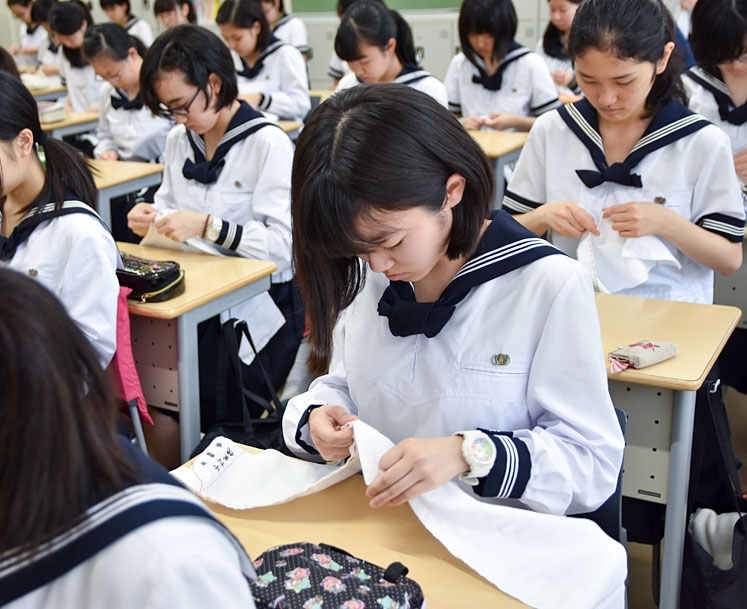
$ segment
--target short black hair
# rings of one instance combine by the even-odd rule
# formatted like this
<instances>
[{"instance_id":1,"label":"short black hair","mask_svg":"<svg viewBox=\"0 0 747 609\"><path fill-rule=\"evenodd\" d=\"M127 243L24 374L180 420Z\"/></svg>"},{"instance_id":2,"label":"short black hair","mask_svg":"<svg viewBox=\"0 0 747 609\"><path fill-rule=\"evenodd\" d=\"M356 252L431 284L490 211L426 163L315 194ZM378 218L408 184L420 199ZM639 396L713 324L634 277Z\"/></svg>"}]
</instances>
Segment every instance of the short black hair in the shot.
<instances>
[{"instance_id":1,"label":"short black hair","mask_svg":"<svg viewBox=\"0 0 747 609\"><path fill-rule=\"evenodd\" d=\"M162 73L173 72L182 73L186 82L197 87L207 95L207 88L210 74L214 74L221 80L222 85L216 101L218 109L230 106L238 97L238 90L235 66L230 51L220 38L205 28L191 24L183 24L170 29L158 36L145 55L140 75L140 90L144 103L155 115L169 116L154 93L154 83Z\"/></svg>"},{"instance_id":2,"label":"short black hair","mask_svg":"<svg viewBox=\"0 0 747 609\"><path fill-rule=\"evenodd\" d=\"M350 6L355 2L360 0L337 0L336 11L340 18ZM385 5L385 2L382 0L372 0L380 3Z\"/></svg>"},{"instance_id":3,"label":"short black hair","mask_svg":"<svg viewBox=\"0 0 747 609\"><path fill-rule=\"evenodd\" d=\"M131 12L131 9L129 0L100 0L100 5L102 9L104 9L112 6L121 5L126 5L126 14L129 16Z\"/></svg>"},{"instance_id":4,"label":"short black hair","mask_svg":"<svg viewBox=\"0 0 747 609\"><path fill-rule=\"evenodd\" d=\"M745 39L747 35L747 0L704 0L697 3L692 14L692 27L689 39L690 44L696 63L708 71L714 71L719 64L728 63L737 59L745 53Z\"/></svg>"},{"instance_id":5,"label":"short black hair","mask_svg":"<svg viewBox=\"0 0 747 609\"><path fill-rule=\"evenodd\" d=\"M260 52L268 47L272 38L272 33L263 11L259 3L254 0L225 0L221 6L216 16L216 23L219 25L232 25L238 28L251 28L256 22L260 22L260 31L257 37L256 47Z\"/></svg>"},{"instance_id":6,"label":"short black hair","mask_svg":"<svg viewBox=\"0 0 747 609\"><path fill-rule=\"evenodd\" d=\"M90 6L78 0L71 0L63 2L56 2L49 12L49 28L56 33L67 36L75 33L86 23L89 28L94 23L90 11ZM87 66L88 62L81 49L72 49L62 45L63 53L73 67L80 68Z\"/></svg>"},{"instance_id":7,"label":"short black hair","mask_svg":"<svg viewBox=\"0 0 747 609\"><path fill-rule=\"evenodd\" d=\"M37 24L49 22L49 14L56 1L57 0L35 0L31 10L31 18L33 22Z\"/></svg>"},{"instance_id":8,"label":"short black hair","mask_svg":"<svg viewBox=\"0 0 747 609\"><path fill-rule=\"evenodd\" d=\"M611 53L619 59L651 63L655 65L664 54L665 45L669 42L675 42L675 26L669 11L660 0L585 0L576 12L568 39L569 54L574 61L588 50L593 49ZM676 45L664 72L655 76L654 84L646 100L647 116L652 116L673 99L687 105L687 98L681 78L684 60L680 47Z\"/></svg>"},{"instance_id":9,"label":"short black hair","mask_svg":"<svg viewBox=\"0 0 747 609\"><path fill-rule=\"evenodd\" d=\"M197 15L193 4L191 0L155 0L154 7L154 15L158 16L159 14L169 12L185 5L189 6L187 17L188 22L192 24L197 24Z\"/></svg>"},{"instance_id":10,"label":"short black hair","mask_svg":"<svg viewBox=\"0 0 747 609\"><path fill-rule=\"evenodd\" d=\"M84 37L83 50L89 60L106 53L113 59L120 61L126 59L130 48L134 48L142 58L147 50L143 42L138 38L129 34L121 25L113 23L95 24L87 29Z\"/></svg>"},{"instance_id":11,"label":"short black hair","mask_svg":"<svg viewBox=\"0 0 747 609\"><path fill-rule=\"evenodd\" d=\"M518 21L516 12L511 0L464 0L460 11L458 24L461 48L464 54L471 63L478 66L478 56L470 44L468 38L470 34L489 34L494 37L495 41L492 57L501 58L507 54L516 35Z\"/></svg>"},{"instance_id":12,"label":"short black hair","mask_svg":"<svg viewBox=\"0 0 747 609\"><path fill-rule=\"evenodd\" d=\"M552 21L549 21L543 35L542 43L542 47L544 51L548 56L563 59L568 59L568 54L562 43L562 37L563 33L554 25ZM566 0L569 2L575 4L579 4L583 2L583 0Z\"/></svg>"},{"instance_id":13,"label":"short black hair","mask_svg":"<svg viewBox=\"0 0 747 609\"><path fill-rule=\"evenodd\" d=\"M15 5L20 5L25 7L29 5L32 1L33 0L8 0L7 3L8 7Z\"/></svg>"}]
</instances>

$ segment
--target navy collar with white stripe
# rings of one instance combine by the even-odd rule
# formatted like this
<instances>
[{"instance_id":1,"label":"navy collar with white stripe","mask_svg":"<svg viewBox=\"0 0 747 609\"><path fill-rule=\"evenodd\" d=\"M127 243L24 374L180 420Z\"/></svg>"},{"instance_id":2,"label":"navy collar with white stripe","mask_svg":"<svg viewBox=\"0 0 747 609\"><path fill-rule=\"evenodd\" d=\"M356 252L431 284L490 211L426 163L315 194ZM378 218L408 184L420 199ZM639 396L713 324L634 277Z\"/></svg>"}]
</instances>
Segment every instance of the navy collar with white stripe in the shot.
<instances>
[{"instance_id":1,"label":"navy collar with white stripe","mask_svg":"<svg viewBox=\"0 0 747 609\"><path fill-rule=\"evenodd\" d=\"M672 101L657 112L643 135L623 162L617 162L608 167L605 156L601 136L599 132L597 112L587 99L583 98L577 102L565 105L558 109L560 116L572 131L587 148L598 171L588 170L576 170L577 175L588 188L593 188L607 181L638 188L642 187L641 176L630 172L647 155L697 131L711 123L701 116L694 113L678 102Z\"/></svg>"},{"instance_id":2,"label":"navy collar with white stripe","mask_svg":"<svg viewBox=\"0 0 747 609\"><path fill-rule=\"evenodd\" d=\"M734 125L741 125L747 122L747 103L737 106L732 100L731 95L727 86L723 80L707 72L701 67L695 66L686 72L686 75L712 94L717 104L719 113L721 120Z\"/></svg>"},{"instance_id":3,"label":"navy collar with white stripe","mask_svg":"<svg viewBox=\"0 0 747 609\"><path fill-rule=\"evenodd\" d=\"M475 65L479 72L479 76L474 75L471 82L482 85L486 89L492 91L500 90L502 85L502 75L509 64L532 52L527 48L522 46L515 42L513 42L509 49L508 53L504 56L495 73L489 76L482 65Z\"/></svg>"},{"instance_id":4,"label":"navy collar with white stripe","mask_svg":"<svg viewBox=\"0 0 747 609\"><path fill-rule=\"evenodd\" d=\"M392 83L404 84L410 86L419 81L432 75L420 66L415 64L405 64L402 69L393 80ZM355 76L359 84L368 84L359 77Z\"/></svg>"},{"instance_id":5,"label":"navy collar with white stripe","mask_svg":"<svg viewBox=\"0 0 747 609\"><path fill-rule=\"evenodd\" d=\"M124 27L125 30L129 32L129 31L139 20L139 18L133 15L131 15Z\"/></svg>"},{"instance_id":6,"label":"navy collar with white stripe","mask_svg":"<svg viewBox=\"0 0 747 609\"><path fill-rule=\"evenodd\" d=\"M211 184L217 181L219 175L225 164L225 158L231 147L240 142L260 129L267 126L278 126L244 101L240 101L240 107L230 122L226 131L221 139L212 159L207 160L205 154L205 144L201 135L187 129L188 140L194 154L194 161L186 158L182 170L183 176L188 179L193 179L203 184Z\"/></svg>"},{"instance_id":7,"label":"navy collar with white stripe","mask_svg":"<svg viewBox=\"0 0 747 609\"><path fill-rule=\"evenodd\" d=\"M242 70L237 70L237 74L251 80L257 77L261 72L264 67L264 60L269 56L275 52L286 43L272 36L271 36L269 44L265 49L258 57L253 67L249 67L246 61L243 57L241 58Z\"/></svg>"},{"instance_id":8,"label":"navy collar with white stripe","mask_svg":"<svg viewBox=\"0 0 747 609\"><path fill-rule=\"evenodd\" d=\"M283 17L278 20L272 28L273 32L277 31L277 29L284 25L291 19L291 15L284 15Z\"/></svg>"},{"instance_id":9,"label":"navy collar with white stripe","mask_svg":"<svg viewBox=\"0 0 747 609\"><path fill-rule=\"evenodd\" d=\"M378 314L388 318L390 332L395 336L406 336L422 334L429 338L436 336L448 322L458 305L473 288L515 270L543 257L563 253L545 240L538 237L518 223L507 212L499 211L495 215L482 237L475 252L449 283L436 302L417 302L412 284L404 281L391 281L379 301Z\"/></svg>"}]
</instances>

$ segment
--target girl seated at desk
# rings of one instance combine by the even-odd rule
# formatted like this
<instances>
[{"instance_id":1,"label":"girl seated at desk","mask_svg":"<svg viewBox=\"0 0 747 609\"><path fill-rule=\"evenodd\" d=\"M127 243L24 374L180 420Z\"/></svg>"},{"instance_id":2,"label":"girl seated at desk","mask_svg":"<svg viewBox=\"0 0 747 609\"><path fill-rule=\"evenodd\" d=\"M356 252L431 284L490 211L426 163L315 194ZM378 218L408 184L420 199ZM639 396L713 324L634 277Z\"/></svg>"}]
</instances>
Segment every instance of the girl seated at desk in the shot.
<instances>
[{"instance_id":1,"label":"girl seated at desk","mask_svg":"<svg viewBox=\"0 0 747 609\"><path fill-rule=\"evenodd\" d=\"M108 380L91 346L54 296L23 273L0 269L0 350L4 355L0 374L4 423L0 428L0 479L3 485L0 501L3 525L0 529L0 555L4 559L0 580L0 604L6 609L42 609L53 607L84 609L130 609L134 607L201 609L208 607L252 609L254 604L247 577L256 577L250 561L236 539L212 515L205 505L116 431L117 405Z\"/></svg>"},{"instance_id":2,"label":"girl seated at desk","mask_svg":"<svg viewBox=\"0 0 747 609\"><path fill-rule=\"evenodd\" d=\"M550 15L550 20L542 38L537 45L535 52L544 59L561 96L564 100L576 98L579 92L572 64L567 47L568 36L576 11L583 0L548 0Z\"/></svg>"},{"instance_id":3,"label":"girl seated at desk","mask_svg":"<svg viewBox=\"0 0 747 609\"><path fill-rule=\"evenodd\" d=\"M272 114L283 120L303 121L310 110L310 102L306 65L300 52L292 46L275 38L258 3L253 0L226 0L221 6L216 17L216 21L228 46L237 56L240 63L236 67L240 97L252 106Z\"/></svg>"},{"instance_id":4,"label":"girl seated at desk","mask_svg":"<svg viewBox=\"0 0 747 609\"><path fill-rule=\"evenodd\" d=\"M39 63L39 52L45 46L46 32L39 24L33 20L32 10L34 4L32 0L8 0L7 5L15 17L21 21L19 33L19 43L10 46L10 51L17 59L18 65L36 67Z\"/></svg>"},{"instance_id":5,"label":"girl seated at desk","mask_svg":"<svg viewBox=\"0 0 747 609\"><path fill-rule=\"evenodd\" d=\"M32 19L42 27L47 33L47 37L41 45L38 53L39 69L42 73L49 77L54 77L53 81L55 85L60 84L59 74L60 67L59 44L55 41L53 33L49 24L49 13L57 0L35 0L31 11Z\"/></svg>"},{"instance_id":6,"label":"girl seated at desk","mask_svg":"<svg viewBox=\"0 0 747 609\"><path fill-rule=\"evenodd\" d=\"M399 13L389 10L381 3L370 0L358 0L344 14L335 39L335 51L340 58L346 61L352 72L341 79L337 87L338 91L355 86L360 83L397 83L407 85L430 95L446 108L448 101L445 87L439 80L426 71L418 64L411 29Z\"/></svg>"},{"instance_id":7,"label":"girl seated at desk","mask_svg":"<svg viewBox=\"0 0 747 609\"><path fill-rule=\"evenodd\" d=\"M339 57L333 48L327 73L333 80L333 85L335 89L338 85L340 80L346 75L352 73L346 62ZM337 16L341 19L346 10L357 0L337 0L336 10ZM385 4L382 0L371 0L376 1Z\"/></svg>"},{"instance_id":8,"label":"girl seated at desk","mask_svg":"<svg viewBox=\"0 0 747 609\"><path fill-rule=\"evenodd\" d=\"M147 47L152 44L154 37L150 25L144 20L131 14L130 4L129 0L100 0L100 6L112 23L117 24L124 28L130 35L136 37Z\"/></svg>"},{"instance_id":9,"label":"girl seated at desk","mask_svg":"<svg viewBox=\"0 0 747 609\"><path fill-rule=\"evenodd\" d=\"M613 493L622 458L623 438L609 396L592 285L582 267L502 213L489 217L494 191L492 169L480 148L450 113L429 96L406 86L355 87L331 97L315 111L298 140L292 180L293 244L296 276L308 307L312 372L321 375L305 393L290 400L282 424L287 447L302 458L334 460L348 456L353 430L343 425L357 416L397 444L380 461L382 476L367 489L373 506L400 504L460 476L463 489L482 499L497 498L554 514L593 511ZM585 345L573 351L573 366L561 365L562 351L570 345Z\"/></svg>"},{"instance_id":10,"label":"girl seated at desk","mask_svg":"<svg viewBox=\"0 0 747 609\"><path fill-rule=\"evenodd\" d=\"M672 18L658 0L585 0L576 14L569 38L569 48L585 98L540 118L531 131L508 187L503 206L538 236L550 231L550 241L569 255L581 259L600 291L712 304L714 269L725 275L741 267L745 216L727 135L685 107L678 57L673 55L674 38Z\"/></svg>"},{"instance_id":11,"label":"girl seated at desk","mask_svg":"<svg viewBox=\"0 0 747 609\"><path fill-rule=\"evenodd\" d=\"M308 36L306 26L302 20L286 13L283 4L283 0L256 0L260 5L265 15L266 19L276 38L290 44L299 50L307 62L309 53Z\"/></svg>"},{"instance_id":12,"label":"girl seated at desk","mask_svg":"<svg viewBox=\"0 0 747 609\"><path fill-rule=\"evenodd\" d=\"M144 237L153 223L159 233L181 243L193 237L213 245L219 253L273 261L277 266L270 290L231 310L229 316L247 321L256 345L277 389L282 385L293 363L304 329L304 312L291 267L290 184L293 147L287 135L275 124L244 102L239 101L233 60L227 46L207 29L191 25L180 25L159 36L146 54L141 71L141 94L145 103L154 113L173 117L177 124L170 132L167 140L163 181L155 196L154 205L139 203L128 214L129 227L137 234ZM215 423L214 384L204 379L215 377L216 353L207 338L200 341L201 397L204 427ZM269 398L260 368L247 344L242 344L241 355L244 362L244 385L256 393Z\"/></svg>"},{"instance_id":13,"label":"girl seated at desk","mask_svg":"<svg viewBox=\"0 0 747 609\"><path fill-rule=\"evenodd\" d=\"M461 118L465 129L472 130L487 128L502 131L509 130L528 131L538 115L559 106L558 93L547 66L540 56L515 42L517 16L511 0L464 0L459 14L459 33L462 50L451 60L444 82L448 95L450 109Z\"/></svg>"},{"instance_id":14,"label":"girl seated at desk","mask_svg":"<svg viewBox=\"0 0 747 609\"><path fill-rule=\"evenodd\" d=\"M57 296L96 351L102 368L108 365L116 349L116 319L119 285L115 272L120 259L114 240L95 212L97 193L92 176L83 158L75 149L47 135L40 127L36 101L22 83L6 73L0 73L0 162L2 185L2 236L0 240L0 266L10 268L33 277ZM39 146L44 149L46 168L42 164L38 155Z\"/></svg>"},{"instance_id":15,"label":"girl seated at desk","mask_svg":"<svg viewBox=\"0 0 747 609\"><path fill-rule=\"evenodd\" d=\"M197 24L197 15L193 4L191 0L156 0L154 4L154 13L165 29L169 29L176 26L189 23L193 24Z\"/></svg>"}]
</instances>

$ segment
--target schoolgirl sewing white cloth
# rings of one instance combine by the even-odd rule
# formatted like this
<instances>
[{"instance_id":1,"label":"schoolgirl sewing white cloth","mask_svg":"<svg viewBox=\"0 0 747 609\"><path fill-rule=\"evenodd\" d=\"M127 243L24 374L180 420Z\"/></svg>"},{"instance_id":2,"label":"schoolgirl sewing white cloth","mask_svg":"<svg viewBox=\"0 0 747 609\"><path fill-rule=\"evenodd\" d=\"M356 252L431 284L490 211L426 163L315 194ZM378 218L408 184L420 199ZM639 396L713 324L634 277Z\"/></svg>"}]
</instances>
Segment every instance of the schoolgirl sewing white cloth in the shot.
<instances>
[{"instance_id":1,"label":"schoolgirl sewing white cloth","mask_svg":"<svg viewBox=\"0 0 747 609\"><path fill-rule=\"evenodd\" d=\"M59 298L69 314L96 350L103 367L108 365L116 349L116 320L119 285L116 275L119 257L116 245L109 231L90 207L71 197L64 202L62 210L53 213L54 203L34 209L22 221L8 238L0 238L0 265L7 267L35 278Z\"/></svg>"},{"instance_id":2,"label":"schoolgirl sewing white cloth","mask_svg":"<svg viewBox=\"0 0 747 609\"><path fill-rule=\"evenodd\" d=\"M429 95L438 101L443 107L448 107L448 97L444 84L431 74L419 66L404 66L402 71L392 82L406 85ZM352 72L351 72L341 79L336 89L338 91L353 87L359 84L366 84Z\"/></svg>"},{"instance_id":3,"label":"schoolgirl sewing white cloth","mask_svg":"<svg viewBox=\"0 0 747 609\"><path fill-rule=\"evenodd\" d=\"M239 94L260 93L263 97L257 108L273 114L285 120L303 121L310 110L310 99L308 91L308 80L305 63L301 54L296 48L280 40L274 39L264 51L260 54L253 67L249 67L245 60L233 54L236 65Z\"/></svg>"},{"instance_id":4,"label":"schoolgirl sewing white cloth","mask_svg":"<svg viewBox=\"0 0 747 609\"><path fill-rule=\"evenodd\" d=\"M559 106L557 90L543 59L526 48L515 43L502 60L496 73L489 77L480 58L476 58L479 67L471 63L461 51L451 61L444 82L449 97L449 109L464 116L486 117L493 113L507 113L525 116L537 116Z\"/></svg>"},{"instance_id":5,"label":"schoolgirl sewing white cloth","mask_svg":"<svg viewBox=\"0 0 747 609\"><path fill-rule=\"evenodd\" d=\"M138 38L148 47L152 44L154 37L150 25L144 20L135 16L130 16L124 28L129 34Z\"/></svg>"},{"instance_id":6,"label":"schoolgirl sewing white cloth","mask_svg":"<svg viewBox=\"0 0 747 609\"><path fill-rule=\"evenodd\" d=\"M157 117L144 105L140 95L130 101L125 93L107 82L102 86L99 106L98 143L94 151L97 156L108 150L115 150L122 160L137 158L145 160L155 160L161 157L165 149L167 136L173 125L172 121L162 117Z\"/></svg>"},{"instance_id":7,"label":"schoolgirl sewing white cloth","mask_svg":"<svg viewBox=\"0 0 747 609\"><path fill-rule=\"evenodd\" d=\"M463 484L462 489L486 501L529 506L538 511L560 514L590 511L602 503L614 489L624 445L609 397L590 280L579 265L499 211L487 229L474 255L467 261L435 303L415 303L412 285L369 271L364 288L340 317L335 329L333 357L329 373L315 380L308 392L290 400L283 421L285 443L294 453L308 459L316 453L306 422L315 405L339 405L389 437L395 444L407 437L426 438L449 435L459 430L480 428L493 438L498 455L492 470L473 487ZM564 365L564 354L573 349L574 366Z\"/></svg>"},{"instance_id":8,"label":"schoolgirl sewing white cloth","mask_svg":"<svg viewBox=\"0 0 747 609\"><path fill-rule=\"evenodd\" d=\"M728 139L719 129L674 100L659 111L624 163L616 163L608 168L603 152L596 111L587 100L583 99L540 118L531 131L505 195L503 206L511 213L527 213L550 201L572 201L588 212L599 226L603 208L632 201L648 201L664 205L690 221L733 242L741 242L744 234L744 215ZM685 255L665 240L655 237L669 252L672 259L651 265L644 281L615 291L641 296L712 304L713 292L713 271ZM643 259L647 254L599 248L593 252L604 263L597 267L598 277L604 285L620 285L621 277L603 274L602 267L613 269L619 267L614 258L629 256ZM580 240L551 232L550 241L570 256L576 256ZM630 238L621 246L635 248L640 239ZM592 246L596 238L589 234Z\"/></svg>"},{"instance_id":9,"label":"schoolgirl sewing white cloth","mask_svg":"<svg viewBox=\"0 0 747 609\"><path fill-rule=\"evenodd\" d=\"M560 71L573 73L573 63L569 57L554 56L547 53L544 48L543 40L540 38L534 52L544 60L550 72L556 71ZM558 87L559 92L563 94L576 95L581 93L577 85L569 87L569 86Z\"/></svg>"},{"instance_id":10,"label":"schoolgirl sewing white cloth","mask_svg":"<svg viewBox=\"0 0 747 609\"><path fill-rule=\"evenodd\" d=\"M273 28L273 32L276 38L289 44L296 48L302 53L308 53L310 49L308 42L308 36L306 27L303 21L297 17L290 15L285 15L276 22Z\"/></svg>"},{"instance_id":11,"label":"schoolgirl sewing white cloth","mask_svg":"<svg viewBox=\"0 0 747 609\"><path fill-rule=\"evenodd\" d=\"M20 52L16 57L17 63L21 65L38 65L40 62L39 55L43 48L47 42L47 32L41 25L28 25L25 23L21 23L19 31L19 45L21 48L26 47L36 47L38 50L36 54L28 55Z\"/></svg>"},{"instance_id":12,"label":"schoolgirl sewing white cloth","mask_svg":"<svg viewBox=\"0 0 747 609\"><path fill-rule=\"evenodd\" d=\"M91 106L98 106L100 99L100 92L104 81L96 75L92 66L74 67L62 51L60 57L60 75L62 84L67 87L68 96L73 110L81 113Z\"/></svg>"}]
</instances>

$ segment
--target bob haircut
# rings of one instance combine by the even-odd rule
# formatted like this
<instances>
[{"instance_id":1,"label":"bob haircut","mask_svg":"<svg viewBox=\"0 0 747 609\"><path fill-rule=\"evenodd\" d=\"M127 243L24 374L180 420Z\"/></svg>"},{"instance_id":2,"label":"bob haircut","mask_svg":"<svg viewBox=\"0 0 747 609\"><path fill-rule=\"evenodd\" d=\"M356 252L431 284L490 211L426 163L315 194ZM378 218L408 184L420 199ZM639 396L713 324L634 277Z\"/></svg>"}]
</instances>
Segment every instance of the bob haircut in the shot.
<instances>
[{"instance_id":1,"label":"bob haircut","mask_svg":"<svg viewBox=\"0 0 747 609\"><path fill-rule=\"evenodd\" d=\"M346 61L354 61L362 58L359 49L361 41L377 47L383 50L390 39L396 39L396 54L400 62L404 65L418 65L413 39L412 32L407 23L398 12L388 10L383 4L370 0L359 0L351 5L345 12L335 38L335 53L342 59Z\"/></svg>"},{"instance_id":2,"label":"bob haircut","mask_svg":"<svg viewBox=\"0 0 747 609\"><path fill-rule=\"evenodd\" d=\"M89 7L78 0L70 0L63 2L58 2L50 9L49 16L49 26L55 33L63 35L71 35L79 30L85 22L88 27L92 27L93 21ZM73 49L62 45L62 50L65 56L73 67L80 68L87 66L88 62L81 49Z\"/></svg>"},{"instance_id":3,"label":"bob haircut","mask_svg":"<svg viewBox=\"0 0 747 609\"><path fill-rule=\"evenodd\" d=\"M745 39L747 35L747 0L707 0L696 4L692 14L692 28L689 39L690 45L697 64L708 71L715 74L718 65L735 61L745 53Z\"/></svg>"},{"instance_id":4,"label":"bob haircut","mask_svg":"<svg viewBox=\"0 0 747 609\"><path fill-rule=\"evenodd\" d=\"M467 180L462 202L453 209L453 223L446 253L451 260L474 252L484 221L488 217L494 194L493 169L481 149L452 114L430 96L412 88L394 84L358 85L338 93L312 112L298 140L292 174L292 203L293 247L297 281L304 297L311 328L309 365L312 373L323 374L328 369L332 350L332 331L340 312L352 302L364 283L366 271L357 256L370 251L377 243L366 242L357 232L356 221L377 211L397 211L421 207L435 214L443 208L447 178L457 172Z\"/></svg>"},{"instance_id":5,"label":"bob haircut","mask_svg":"<svg viewBox=\"0 0 747 609\"><path fill-rule=\"evenodd\" d=\"M610 53L619 59L656 64L664 53L666 43L675 41L675 32L673 20L668 10L660 0L584 0L574 18L568 41L568 49L573 61L588 50L593 49ZM646 100L647 116L652 116L673 99L687 105L687 98L681 78L682 68L684 61L681 50L676 46L665 70L655 77L652 88Z\"/></svg>"},{"instance_id":6,"label":"bob haircut","mask_svg":"<svg viewBox=\"0 0 747 609\"><path fill-rule=\"evenodd\" d=\"M469 42L469 34L489 34L495 38L493 53L493 58L502 58L507 54L516 34L518 21L516 12L511 0L464 0L460 11L458 23L460 42L462 51L469 61L477 66L479 57Z\"/></svg>"},{"instance_id":7,"label":"bob haircut","mask_svg":"<svg viewBox=\"0 0 747 609\"><path fill-rule=\"evenodd\" d=\"M156 0L154 4L154 15L157 16L161 14L176 10L180 7L185 5L189 6L187 17L188 22L192 24L197 24L197 15L193 4L191 0Z\"/></svg>"},{"instance_id":8,"label":"bob haircut","mask_svg":"<svg viewBox=\"0 0 747 609\"><path fill-rule=\"evenodd\" d=\"M336 6L336 11L337 15L341 18L347 9L354 3L359 0L338 0ZM385 5L385 2L382 0L370 0L373 1L378 2Z\"/></svg>"},{"instance_id":9,"label":"bob haircut","mask_svg":"<svg viewBox=\"0 0 747 609\"><path fill-rule=\"evenodd\" d=\"M104 54L115 60L120 61L126 59L130 48L135 48L138 54L143 57L147 51L145 45L139 38L129 35L126 30L119 25L114 23L95 24L87 29L84 38L83 49L85 54L89 59L93 59Z\"/></svg>"},{"instance_id":10,"label":"bob haircut","mask_svg":"<svg viewBox=\"0 0 747 609\"><path fill-rule=\"evenodd\" d=\"M190 24L183 24L170 29L158 36L145 55L140 74L140 90L144 102L154 115L168 117L169 115L158 99L154 91L154 84L163 72L180 72L187 83L197 87L207 95L208 80L211 73L221 79L222 85L216 101L218 110L231 105L238 95L238 88L234 63L229 48L214 34L201 26Z\"/></svg>"},{"instance_id":11,"label":"bob haircut","mask_svg":"<svg viewBox=\"0 0 747 609\"><path fill-rule=\"evenodd\" d=\"M30 3L31 5L32 0L7 0L7 6L10 7L14 5L19 5L25 7L27 7Z\"/></svg>"},{"instance_id":12,"label":"bob haircut","mask_svg":"<svg viewBox=\"0 0 747 609\"><path fill-rule=\"evenodd\" d=\"M3 516L3 525L0 529L0 553L16 548L34 553L43 542L74 525L84 515L91 497L97 494L111 494L123 488L127 479L135 481L134 468L117 441L116 428L117 406L107 374L103 371L92 347L56 297L38 282L12 270L0 268L0 351L6 355L0 368L3 420L0 435L4 456L0 463L0 512Z\"/></svg>"},{"instance_id":13,"label":"bob haircut","mask_svg":"<svg viewBox=\"0 0 747 609\"><path fill-rule=\"evenodd\" d=\"M256 22L260 22L260 31L257 37L256 44L256 50L263 51L270 45L272 38L272 32L270 28L260 4L254 0L225 0L221 6L216 16L216 23L219 25L232 25L238 28L251 28Z\"/></svg>"},{"instance_id":14,"label":"bob haircut","mask_svg":"<svg viewBox=\"0 0 747 609\"><path fill-rule=\"evenodd\" d=\"M568 59L568 54L562 44L562 34L554 24L550 20L545 30L543 37L543 50L548 56L563 59ZM584 0L567 0L567 1L577 5L582 3Z\"/></svg>"},{"instance_id":15,"label":"bob haircut","mask_svg":"<svg viewBox=\"0 0 747 609\"><path fill-rule=\"evenodd\" d=\"M112 6L121 5L126 5L126 15L129 16L131 15L131 9L129 0L100 0L100 5L102 9L105 9Z\"/></svg>"}]
</instances>

